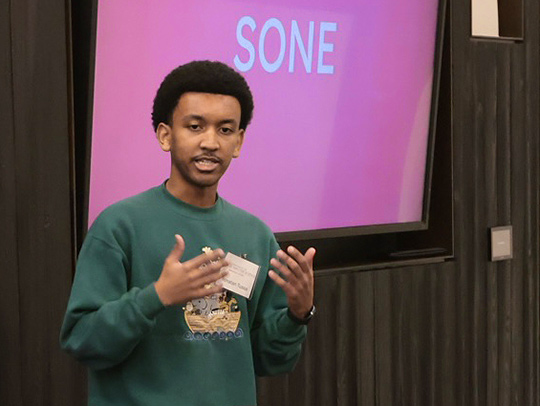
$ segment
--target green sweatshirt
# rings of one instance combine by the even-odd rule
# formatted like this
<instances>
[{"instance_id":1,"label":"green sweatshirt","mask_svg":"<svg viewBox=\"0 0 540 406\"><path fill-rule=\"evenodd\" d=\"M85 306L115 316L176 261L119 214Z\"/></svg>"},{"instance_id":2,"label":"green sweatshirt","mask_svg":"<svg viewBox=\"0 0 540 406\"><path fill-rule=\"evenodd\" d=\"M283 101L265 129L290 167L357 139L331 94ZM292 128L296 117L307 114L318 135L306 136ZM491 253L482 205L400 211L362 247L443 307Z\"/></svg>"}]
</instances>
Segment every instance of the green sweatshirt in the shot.
<instances>
[{"instance_id":1,"label":"green sweatshirt","mask_svg":"<svg viewBox=\"0 0 540 406\"><path fill-rule=\"evenodd\" d=\"M183 202L170 195L164 184L111 206L98 217L89 231L79 256L75 278L60 338L61 344L64 349L89 367L89 405L143 406L250 406L256 404L255 375L271 375L290 371L297 361L307 329L295 323L287 316L285 294L267 275L270 260L279 248L270 229L255 217L219 198L212 208L200 208ZM188 260L202 253L202 248L221 249L245 258L261 267L251 300L229 292L165 308L156 293L154 283L160 275L164 261L175 243L174 234L183 235L187 247L181 261Z\"/></svg>"}]
</instances>

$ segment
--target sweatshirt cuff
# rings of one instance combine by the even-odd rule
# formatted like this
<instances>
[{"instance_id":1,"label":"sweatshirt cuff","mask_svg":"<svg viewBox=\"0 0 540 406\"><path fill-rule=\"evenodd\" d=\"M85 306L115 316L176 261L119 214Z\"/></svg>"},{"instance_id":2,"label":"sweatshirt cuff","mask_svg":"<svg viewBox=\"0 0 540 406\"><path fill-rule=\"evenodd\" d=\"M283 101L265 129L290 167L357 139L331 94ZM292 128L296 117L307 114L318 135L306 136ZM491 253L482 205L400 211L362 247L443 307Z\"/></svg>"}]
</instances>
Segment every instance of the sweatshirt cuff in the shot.
<instances>
[{"instance_id":1,"label":"sweatshirt cuff","mask_svg":"<svg viewBox=\"0 0 540 406\"><path fill-rule=\"evenodd\" d=\"M152 319L160 312L165 308L158 296L153 283L141 290L137 296L136 301L141 311L147 318Z\"/></svg>"},{"instance_id":2,"label":"sweatshirt cuff","mask_svg":"<svg viewBox=\"0 0 540 406\"><path fill-rule=\"evenodd\" d=\"M285 308L280 316L278 324L278 330L280 334L290 337L295 337L305 335L307 331L307 326L299 324L292 320L287 314L287 309Z\"/></svg>"}]
</instances>

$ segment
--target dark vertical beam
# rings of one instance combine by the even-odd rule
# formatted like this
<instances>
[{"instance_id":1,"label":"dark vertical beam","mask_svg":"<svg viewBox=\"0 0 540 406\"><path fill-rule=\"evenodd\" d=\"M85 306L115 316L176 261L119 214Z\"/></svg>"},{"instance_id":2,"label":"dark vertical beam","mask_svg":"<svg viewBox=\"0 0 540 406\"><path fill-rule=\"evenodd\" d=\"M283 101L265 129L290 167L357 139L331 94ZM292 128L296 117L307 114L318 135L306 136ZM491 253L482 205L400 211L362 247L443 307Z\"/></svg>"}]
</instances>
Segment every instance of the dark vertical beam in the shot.
<instances>
[{"instance_id":1,"label":"dark vertical beam","mask_svg":"<svg viewBox=\"0 0 540 406\"><path fill-rule=\"evenodd\" d=\"M472 242L471 228L475 221L474 212L470 208L472 196L476 193L470 167L476 160L474 149L474 140L471 127L471 85L474 75L473 66L466 62L472 59L470 48L470 10L465 1L450 1L451 19L452 91L453 131L454 151L453 155L454 163L455 217L455 261L456 284L458 288L458 295L456 299L457 316L456 333L456 356L458 370L456 388L457 405L462 406L476 405L473 399L473 377L471 364L474 354L471 342L473 298L474 277L476 264Z\"/></svg>"},{"instance_id":2,"label":"dark vertical beam","mask_svg":"<svg viewBox=\"0 0 540 406\"><path fill-rule=\"evenodd\" d=\"M479 131L474 135L478 139L484 140L482 155L485 160L483 170L484 174L482 183L485 187L482 211L485 215L484 221L480 223L485 225L485 232L480 234L487 242L489 237L488 228L498 225L497 172L497 147L498 143L497 130L497 116L499 104L498 84L501 80L496 48L483 46L481 50L486 53L478 57L485 62L477 66L482 73L475 75L482 80L483 93L479 97L485 101L485 120L478 125ZM498 372L499 368L498 345L498 315L499 309L498 305L499 299L497 285L497 268L495 263L488 263L486 267L486 302L485 306L486 320L486 404L499 404L499 389ZM488 249L485 249L484 261L488 259Z\"/></svg>"},{"instance_id":3,"label":"dark vertical beam","mask_svg":"<svg viewBox=\"0 0 540 406\"><path fill-rule=\"evenodd\" d=\"M526 33L523 62L524 68L523 76L528 90L523 95L525 115L525 124L524 133L526 149L525 163L527 167L526 180L527 194L524 202L526 206L525 229L525 238L527 242L524 254L523 296L522 300L524 329L522 330L524 363L523 374L526 379L523 389L523 404L527 406L536 406L540 401L540 252L540 221L539 217L540 195L540 76L540 3L536 1L529 1L526 8L527 12L524 18Z\"/></svg>"},{"instance_id":4,"label":"dark vertical beam","mask_svg":"<svg viewBox=\"0 0 540 406\"><path fill-rule=\"evenodd\" d=\"M375 322L374 326L375 342L374 350L375 354L375 400L377 405L384 406L392 406L396 390L392 365L392 360L395 353L392 347L392 329L393 303L391 293L391 270L382 270L375 273L373 278L374 286L374 314Z\"/></svg>"},{"instance_id":5,"label":"dark vertical beam","mask_svg":"<svg viewBox=\"0 0 540 406\"><path fill-rule=\"evenodd\" d=\"M89 193L92 118L93 108L93 90L95 58L96 29L97 23L97 0L74 1L70 0L71 6L71 29L73 49L73 81L74 103L74 139L75 161L75 188L76 210L76 249L79 250L87 230L87 224Z\"/></svg>"},{"instance_id":6,"label":"dark vertical beam","mask_svg":"<svg viewBox=\"0 0 540 406\"><path fill-rule=\"evenodd\" d=\"M355 291L354 276L349 274L343 276L339 279L338 290L338 298L337 305L335 309L336 329L336 352L335 367L336 375L335 379L336 391L336 400L338 404L358 404L356 397L356 391L352 390L355 386L356 382L355 370L356 366L354 362L351 362L351 353L357 345L359 339L354 334L354 330L356 306L352 305L359 297Z\"/></svg>"},{"instance_id":7,"label":"dark vertical beam","mask_svg":"<svg viewBox=\"0 0 540 406\"><path fill-rule=\"evenodd\" d=\"M337 375L336 365L337 343L337 331L338 325L337 310L340 306L339 288L341 276L336 277L327 277L315 278L318 285L315 299L319 307L319 313L323 315L309 328L313 329L311 337L317 337L311 354L313 363L319 368L319 372L315 378L314 395L315 402L313 406L323 406L335 401L337 397L337 387L336 383Z\"/></svg>"},{"instance_id":8,"label":"dark vertical beam","mask_svg":"<svg viewBox=\"0 0 540 406\"><path fill-rule=\"evenodd\" d=\"M526 271L527 256L526 252L529 242L526 235L526 221L527 213L530 209L527 205L527 191L530 187L527 183L527 163L526 126L525 122L526 118L525 97L527 86L525 77L524 52L523 46L514 46L511 51L511 85L509 110L511 119L511 163L508 169L511 174L511 221L513 228L513 236L514 256L512 260L511 285L511 298L509 306L511 337L512 344L510 357L506 360L510 369L511 383L509 398L512 404L525 405L524 400L523 382L528 378L524 376L523 332L524 334L523 281Z\"/></svg>"},{"instance_id":9,"label":"dark vertical beam","mask_svg":"<svg viewBox=\"0 0 540 406\"><path fill-rule=\"evenodd\" d=\"M0 366L10 366L1 368L0 391L2 403L7 406L21 405L22 397L20 356L21 352L19 324L20 324L19 305L18 259L17 228L16 220L17 212L16 190L15 143L15 125L13 117L13 85L11 55L11 5L9 1L0 2L0 119L1 127L0 146L0 324L2 332L0 336Z\"/></svg>"},{"instance_id":10,"label":"dark vertical beam","mask_svg":"<svg viewBox=\"0 0 540 406\"><path fill-rule=\"evenodd\" d=\"M18 261L20 320L20 345L22 350L20 358L22 397L22 405L74 405L83 403L84 387L78 367L59 350L58 335L70 289L74 261L72 211L70 125L71 106L69 96L68 47L66 5L64 1L11 0L11 22L13 89L14 98L15 190L17 209L17 221L16 240L19 254Z\"/></svg>"},{"instance_id":11,"label":"dark vertical beam","mask_svg":"<svg viewBox=\"0 0 540 406\"><path fill-rule=\"evenodd\" d=\"M493 219L489 226L508 225L512 223L511 207L512 209L511 195L512 175L510 170L511 158L512 133L511 128L512 121L511 113L511 82L512 74L511 63L512 47L507 45L501 46L497 55L498 76L497 87L497 123L496 154L495 158L497 174L496 173L497 203L498 207L496 219ZM493 332L488 332L489 336L495 334L497 349L496 357L497 363L493 365L496 369L497 381L492 383L496 385L499 404L510 404L511 384L511 373L510 364L512 344L511 313L511 287L512 265L511 261L504 261L491 270L491 277L496 276L497 280L496 284L497 290L492 294L496 295L497 329Z\"/></svg>"},{"instance_id":12,"label":"dark vertical beam","mask_svg":"<svg viewBox=\"0 0 540 406\"><path fill-rule=\"evenodd\" d=\"M431 266L426 272L426 278L433 274L439 273L436 284L436 288L432 294L440 300L438 308L432 310L432 318L436 321L431 333L440 345L439 350L435 356L433 372L437 377L434 390L436 395L434 404L439 404L443 406L458 406L459 392L458 380L462 372L462 358L458 351L459 338L458 332L458 304L461 300L461 290L457 283L456 273L453 268L454 264L447 263L439 267ZM423 291L419 291L417 295L421 295Z\"/></svg>"},{"instance_id":13,"label":"dark vertical beam","mask_svg":"<svg viewBox=\"0 0 540 406\"><path fill-rule=\"evenodd\" d=\"M375 348L376 344L374 308L374 276L373 272L365 273L355 275L354 284L355 299L349 305L355 308L356 317L355 318L354 328L351 327L351 334L354 334L356 343L355 352L349 351L350 357L354 356L354 361L356 365L356 397L358 406L368 406L376 404L376 368L375 370L376 361Z\"/></svg>"}]
</instances>

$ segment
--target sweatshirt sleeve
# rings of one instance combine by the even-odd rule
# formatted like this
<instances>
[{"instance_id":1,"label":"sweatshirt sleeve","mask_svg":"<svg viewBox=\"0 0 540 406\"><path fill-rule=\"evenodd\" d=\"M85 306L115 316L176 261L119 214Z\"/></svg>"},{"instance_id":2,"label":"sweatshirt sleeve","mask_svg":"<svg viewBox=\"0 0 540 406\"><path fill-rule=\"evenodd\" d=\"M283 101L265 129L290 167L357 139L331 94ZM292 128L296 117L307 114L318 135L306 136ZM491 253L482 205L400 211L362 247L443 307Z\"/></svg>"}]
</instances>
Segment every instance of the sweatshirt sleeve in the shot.
<instances>
[{"instance_id":1,"label":"sweatshirt sleeve","mask_svg":"<svg viewBox=\"0 0 540 406\"><path fill-rule=\"evenodd\" d=\"M287 315L287 301L286 296L282 289L269 278L267 274L268 269L265 267L265 280L264 285L257 308L251 334L255 371L258 376L275 375L292 371L301 355L302 344L306 337L307 327L296 323ZM273 239L270 251L270 257L274 257L279 247Z\"/></svg>"},{"instance_id":2,"label":"sweatshirt sleeve","mask_svg":"<svg viewBox=\"0 0 540 406\"><path fill-rule=\"evenodd\" d=\"M134 287L128 290L129 265L126 256L120 247L89 234L80 253L74 282L60 336L60 342L63 349L90 368L99 369L111 367L123 361L155 324L155 317L164 307L156 293L153 283L143 288Z\"/></svg>"}]
</instances>

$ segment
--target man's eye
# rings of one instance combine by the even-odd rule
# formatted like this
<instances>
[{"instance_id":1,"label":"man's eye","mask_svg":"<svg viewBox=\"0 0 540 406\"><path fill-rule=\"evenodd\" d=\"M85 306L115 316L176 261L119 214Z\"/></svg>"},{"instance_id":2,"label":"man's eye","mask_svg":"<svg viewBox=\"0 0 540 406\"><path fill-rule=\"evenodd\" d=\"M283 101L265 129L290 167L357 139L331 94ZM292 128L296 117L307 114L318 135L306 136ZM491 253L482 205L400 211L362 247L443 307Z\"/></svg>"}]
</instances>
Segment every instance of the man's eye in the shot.
<instances>
[{"instance_id":1,"label":"man's eye","mask_svg":"<svg viewBox=\"0 0 540 406\"><path fill-rule=\"evenodd\" d=\"M197 131L201 129L201 126L198 124L190 124L188 127L189 129L193 131Z\"/></svg>"},{"instance_id":2,"label":"man's eye","mask_svg":"<svg viewBox=\"0 0 540 406\"><path fill-rule=\"evenodd\" d=\"M223 134L231 134L235 131L233 129L225 127L224 127L220 129Z\"/></svg>"}]
</instances>

